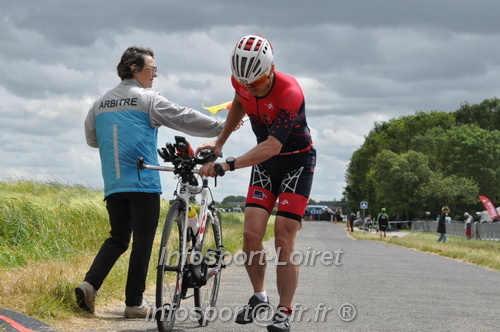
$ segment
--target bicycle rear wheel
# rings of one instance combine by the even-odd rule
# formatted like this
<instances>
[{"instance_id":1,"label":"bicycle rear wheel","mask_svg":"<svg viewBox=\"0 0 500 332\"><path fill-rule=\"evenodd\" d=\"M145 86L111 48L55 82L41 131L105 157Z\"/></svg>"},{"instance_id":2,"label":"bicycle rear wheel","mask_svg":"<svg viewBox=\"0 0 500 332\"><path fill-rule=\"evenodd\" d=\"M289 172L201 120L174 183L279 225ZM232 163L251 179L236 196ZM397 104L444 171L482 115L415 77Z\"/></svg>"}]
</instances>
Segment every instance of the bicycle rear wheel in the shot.
<instances>
[{"instance_id":1,"label":"bicycle rear wheel","mask_svg":"<svg viewBox=\"0 0 500 332\"><path fill-rule=\"evenodd\" d=\"M183 205L180 201L173 201L171 204L165 220L161 241L159 259L157 270L156 299L156 318L159 332L171 331L175 325L176 310L179 308L182 296L182 283L183 271L181 271L181 265L183 253L183 241L182 237L185 209Z\"/></svg>"},{"instance_id":2,"label":"bicycle rear wheel","mask_svg":"<svg viewBox=\"0 0 500 332\"><path fill-rule=\"evenodd\" d=\"M222 250L222 235L220 219L220 213L215 209L211 209L208 214L206 224L206 229L200 249L203 257L205 257L205 263L204 274L208 273L209 270L222 261L222 258L218 260L217 253L213 250ZM194 292L195 304L195 308L200 326L206 326L212 317L217 300L220 282L221 270L219 269L215 274L208 279L206 285L199 287L195 287Z\"/></svg>"}]
</instances>

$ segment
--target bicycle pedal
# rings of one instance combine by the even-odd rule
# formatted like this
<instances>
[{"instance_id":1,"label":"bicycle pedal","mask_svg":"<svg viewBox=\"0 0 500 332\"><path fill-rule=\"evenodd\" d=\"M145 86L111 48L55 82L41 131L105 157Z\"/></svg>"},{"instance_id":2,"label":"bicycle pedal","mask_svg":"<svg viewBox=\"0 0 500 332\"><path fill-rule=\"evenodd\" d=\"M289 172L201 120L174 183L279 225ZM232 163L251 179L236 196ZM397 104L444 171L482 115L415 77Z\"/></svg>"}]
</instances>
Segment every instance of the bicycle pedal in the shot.
<instances>
[{"instance_id":1,"label":"bicycle pedal","mask_svg":"<svg viewBox=\"0 0 500 332\"><path fill-rule=\"evenodd\" d=\"M207 252L207 257L209 253L214 253L217 263L215 264L219 264L220 263L221 268L226 268L227 266L224 261L223 258L226 252L224 247L223 246L219 246L220 249L208 249ZM213 267L212 265L211 267Z\"/></svg>"},{"instance_id":2,"label":"bicycle pedal","mask_svg":"<svg viewBox=\"0 0 500 332\"><path fill-rule=\"evenodd\" d=\"M219 249L210 248L206 251L210 252L214 252L220 255L221 254L225 253L225 247L222 245L217 248Z\"/></svg>"},{"instance_id":3,"label":"bicycle pedal","mask_svg":"<svg viewBox=\"0 0 500 332\"><path fill-rule=\"evenodd\" d=\"M224 257L225 253L225 250L212 249L208 249L207 252L206 256L208 257L214 255L217 261L222 257Z\"/></svg>"}]
</instances>

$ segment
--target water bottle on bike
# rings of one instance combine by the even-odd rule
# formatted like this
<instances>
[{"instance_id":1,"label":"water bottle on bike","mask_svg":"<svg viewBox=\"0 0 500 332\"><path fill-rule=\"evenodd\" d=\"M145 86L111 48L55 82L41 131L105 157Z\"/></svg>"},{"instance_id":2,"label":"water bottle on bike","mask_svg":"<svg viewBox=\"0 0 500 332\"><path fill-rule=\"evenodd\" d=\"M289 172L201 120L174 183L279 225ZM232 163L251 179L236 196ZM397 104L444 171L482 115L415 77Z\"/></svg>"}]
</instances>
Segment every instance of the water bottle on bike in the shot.
<instances>
[{"instance_id":1,"label":"water bottle on bike","mask_svg":"<svg viewBox=\"0 0 500 332\"><path fill-rule=\"evenodd\" d=\"M191 235L196 238L196 239L195 243L198 244L200 238L199 233L198 216L197 212L194 208L190 207L189 206L188 215L188 227L192 230L192 234Z\"/></svg>"}]
</instances>

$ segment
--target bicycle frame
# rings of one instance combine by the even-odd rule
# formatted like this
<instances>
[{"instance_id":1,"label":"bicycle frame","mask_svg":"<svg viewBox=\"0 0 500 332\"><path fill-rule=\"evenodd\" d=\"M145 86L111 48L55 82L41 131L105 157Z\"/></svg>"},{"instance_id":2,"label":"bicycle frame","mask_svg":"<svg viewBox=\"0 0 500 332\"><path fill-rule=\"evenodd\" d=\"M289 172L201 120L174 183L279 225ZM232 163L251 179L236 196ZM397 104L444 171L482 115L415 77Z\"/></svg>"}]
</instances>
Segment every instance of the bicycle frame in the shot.
<instances>
[{"instance_id":1,"label":"bicycle frame","mask_svg":"<svg viewBox=\"0 0 500 332\"><path fill-rule=\"evenodd\" d=\"M170 331L175 323L175 313L181 300L191 297L186 294L189 288L193 289L193 293L196 312L199 313L198 321L201 326L206 326L208 322L207 318L211 309L216 303L220 281L220 270L225 267L224 260L225 251L223 246L220 220L219 215L213 206L214 202L208 184L208 177L202 177L200 186L199 171L196 166L215 161L217 157L212 151L202 149L197 157L184 137L175 136L176 144L167 143L165 147L157 150L159 155L165 162L170 162L174 166L146 165L142 157L137 158L138 178L140 182L140 170L147 169L151 170L173 172L178 180L166 219L162 235L159 258L157 268L157 278L156 301L161 313L156 315L159 331ZM194 225L190 225L188 210L191 198L201 196L199 213L197 219L197 233L194 232ZM223 176L225 172L219 164L215 164L216 175ZM209 261L211 254L215 254L215 261ZM165 320L165 310L168 310L169 318ZM175 276L175 285L169 278ZM169 246L170 239L175 242ZM177 252L177 256L169 256ZM207 292L201 292L206 287ZM165 278L169 279L165 284ZM213 232L213 243L211 236Z\"/></svg>"},{"instance_id":2,"label":"bicycle frame","mask_svg":"<svg viewBox=\"0 0 500 332\"><path fill-rule=\"evenodd\" d=\"M182 234L183 239L187 239L189 227L187 210L189 205L190 198L201 194L200 213L198 214L199 236L199 241L196 245L203 242L205 232L207 217L212 212L208 209L210 205L209 200L208 178L202 177L202 186L196 186L179 179L178 187L174 192L174 200L180 200L185 210ZM186 241L182 241L182 253L179 270L183 271L187 263L188 253L187 249L188 249ZM142 164L142 168L153 170L172 172L176 171L175 167L167 166L158 166ZM202 284L204 284L222 268L222 264L216 264L216 266L208 271L205 275ZM179 274L178 287L177 292L181 293L182 285L182 274ZM199 169L194 169L190 171L194 174L199 174ZM192 246L190 254L195 250L195 246ZM165 251L160 254L164 255ZM210 202L214 200L211 198Z\"/></svg>"}]
</instances>

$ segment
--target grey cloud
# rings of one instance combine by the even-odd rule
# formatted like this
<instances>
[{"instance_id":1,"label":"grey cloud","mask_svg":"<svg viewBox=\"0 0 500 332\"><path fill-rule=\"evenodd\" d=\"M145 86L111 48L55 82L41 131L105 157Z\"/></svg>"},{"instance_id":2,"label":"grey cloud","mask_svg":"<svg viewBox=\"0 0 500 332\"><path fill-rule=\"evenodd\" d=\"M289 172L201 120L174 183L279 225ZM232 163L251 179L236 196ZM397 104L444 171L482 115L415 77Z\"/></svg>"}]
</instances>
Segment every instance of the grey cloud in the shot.
<instances>
[{"instance_id":1,"label":"grey cloud","mask_svg":"<svg viewBox=\"0 0 500 332\"><path fill-rule=\"evenodd\" d=\"M286 0L271 1L256 0L249 4L228 0L216 0L208 2L201 0L180 2L158 1L151 1L135 6L135 2L118 0L100 1L96 0L78 1L68 1L50 0L44 1L29 0L20 2L10 2L4 9L8 17L18 26L27 27L44 33L55 41L59 41L65 44L82 44L90 45L97 37L97 30L121 33L126 33L130 26L140 26L146 29L168 32L177 31L189 31L217 26L227 26L256 24L275 29L293 26L305 26L326 24L351 25L371 29L381 27L444 27L451 30L487 33L496 33L500 27L500 23L497 17L498 3L494 0L481 0L480 4L466 0L414 1L410 0L371 0L347 2L342 0L326 0L296 1L292 4Z\"/></svg>"},{"instance_id":2,"label":"grey cloud","mask_svg":"<svg viewBox=\"0 0 500 332\"><path fill-rule=\"evenodd\" d=\"M242 2L233 0L153 1L142 2L123 0L96 1L25 0L6 2L0 15L0 58L3 68L0 93L3 102L0 108L0 154L9 160L9 167L0 170L0 177L16 174L52 175L69 181L101 184L97 150L86 148L82 123L91 101L120 81L114 69L124 49L131 45L151 46L155 51L159 74L154 88L176 103L200 109L201 102L214 105L231 99L234 92L230 84L229 56L232 45L244 33L260 33L269 38L275 47L277 69L297 77L305 91L308 121L315 134L313 138L318 149L318 171L315 176L314 199L340 198L345 167L351 155L376 122L413 113L417 110L457 110L464 101L475 103L496 96L500 82L500 21L496 18L500 8L499 1L439 0L432 1L388 0L347 1L343 0L287 0ZM247 127L244 132L234 134L233 145L227 147L228 153L236 155L244 153L243 149L256 143ZM221 181L217 190L223 195L241 194ZM162 128L160 144L174 136L174 131ZM335 166L335 171L321 171L331 164Z\"/></svg>"},{"instance_id":3,"label":"grey cloud","mask_svg":"<svg viewBox=\"0 0 500 332\"><path fill-rule=\"evenodd\" d=\"M181 79L178 83L179 87L183 89L189 89L198 91L204 89L210 88L211 86L210 81L206 80L202 81L190 80L185 79Z\"/></svg>"}]
</instances>

